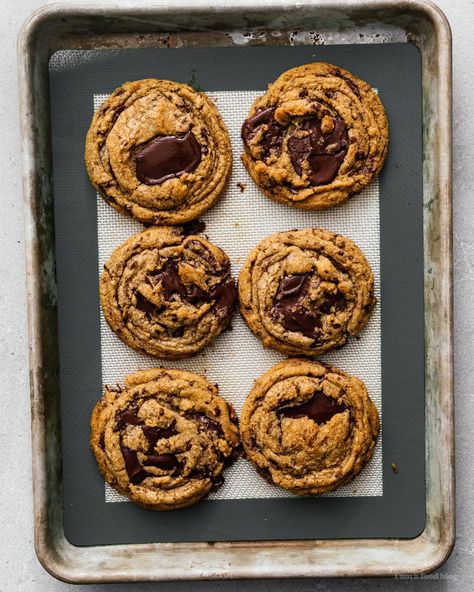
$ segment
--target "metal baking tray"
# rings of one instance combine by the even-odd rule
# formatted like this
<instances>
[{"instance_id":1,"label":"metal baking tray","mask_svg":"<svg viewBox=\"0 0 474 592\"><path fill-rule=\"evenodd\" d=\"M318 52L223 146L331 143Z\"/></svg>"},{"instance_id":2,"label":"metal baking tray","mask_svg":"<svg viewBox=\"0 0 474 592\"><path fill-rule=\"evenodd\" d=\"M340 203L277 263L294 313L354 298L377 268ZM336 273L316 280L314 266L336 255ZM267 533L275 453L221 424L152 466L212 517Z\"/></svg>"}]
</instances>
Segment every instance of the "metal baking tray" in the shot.
<instances>
[{"instance_id":1,"label":"metal baking tray","mask_svg":"<svg viewBox=\"0 0 474 592\"><path fill-rule=\"evenodd\" d=\"M438 567L448 558L454 543L454 447L452 353L451 41L449 25L441 11L429 2L414 0L395 2L388 0L366 1L362 6L358 0L289 2L242 0L218 6L199 0L171 6L165 2L142 3L126 2L115 8L104 2L91 5L50 5L34 13L23 27L18 42L28 296L35 531L35 549L41 564L55 577L75 583L185 579L392 575L425 573ZM424 221L426 482L426 529L413 539L369 539L136 544L75 547L64 537L59 403L57 294L56 286L48 68L49 57L58 49L225 46L241 45L385 43L390 42L414 43L422 54L423 113L423 179Z\"/></svg>"}]
</instances>

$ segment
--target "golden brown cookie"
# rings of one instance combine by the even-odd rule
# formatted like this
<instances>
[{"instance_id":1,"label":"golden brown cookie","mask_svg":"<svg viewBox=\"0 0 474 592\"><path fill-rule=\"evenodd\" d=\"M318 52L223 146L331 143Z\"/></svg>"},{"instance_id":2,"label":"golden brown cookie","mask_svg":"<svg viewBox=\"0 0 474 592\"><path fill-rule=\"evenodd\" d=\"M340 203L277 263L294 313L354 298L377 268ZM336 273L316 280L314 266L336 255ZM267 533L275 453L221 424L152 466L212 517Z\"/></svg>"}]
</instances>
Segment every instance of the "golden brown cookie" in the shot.
<instances>
[{"instance_id":1,"label":"golden brown cookie","mask_svg":"<svg viewBox=\"0 0 474 592\"><path fill-rule=\"evenodd\" d=\"M294 68L283 73L268 89L264 95L256 99L242 128L242 137L245 149L242 159L254 181L268 197L282 203L309 210L325 209L344 202L353 194L359 191L374 179L382 167L386 156L388 139L388 125L383 106L378 96L370 86L346 70L323 62L318 62Z\"/></svg>"},{"instance_id":2,"label":"golden brown cookie","mask_svg":"<svg viewBox=\"0 0 474 592\"><path fill-rule=\"evenodd\" d=\"M106 481L120 493L139 505L157 510L171 510L194 504L223 483L222 470L234 460L239 444L237 418L231 405L218 395L218 389L201 376L185 371L173 369L158 369L132 373L125 378L125 388L107 388L92 412L90 443L100 470Z\"/></svg>"},{"instance_id":3,"label":"golden brown cookie","mask_svg":"<svg viewBox=\"0 0 474 592\"><path fill-rule=\"evenodd\" d=\"M95 112L86 140L85 161L90 179L105 201L117 210L131 215L145 224L181 224L197 217L210 208L222 193L231 169L232 156L230 140L224 124L213 102L202 92L197 92L187 85L165 80L146 79L126 83L114 91Z\"/></svg>"},{"instance_id":4,"label":"golden brown cookie","mask_svg":"<svg viewBox=\"0 0 474 592\"><path fill-rule=\"evenodd\" d=\"M239 276L239 288L240 310L249 327L265 346L290 355L303 355L312 357L345 344L349 335L356 335L366 324L375 302L372 271L364 255L354 243L346 237L322 229L306 229L276 233L261 241L250 253Z\"/></svg>"},{"instance_id":5,"label":"golden brown cookie","mask_svg":"<svg viewBox=\"0 0 474 592\"><path fill-rule=\"evenodd\" d=\"M237 300L237 290L233 279L230 274L230 263L226 254L203 237L195 234L186 235L186 227L151 227L131 237L115 250L105 265L100 282L100 301L105 318L114 332L130 347L160 358L176 359L189 356L201 350L227 327Z\"/></svg>"},{"instance_id":6,"label":"golden brown cookie","mask_svg":"<svg viewBox=\"0 0 474 592\"><path fill-rule=\"evenodd\" d=\"M362 381L336 368L323 365L314 361L291 359L277 364L259 378L244 404L240 424L241 438L247 458L268 481L299 495L320 494L332 490L353 479L372 456L379 430L379 420L377 411Z\"/></svg>"}]
</instances>

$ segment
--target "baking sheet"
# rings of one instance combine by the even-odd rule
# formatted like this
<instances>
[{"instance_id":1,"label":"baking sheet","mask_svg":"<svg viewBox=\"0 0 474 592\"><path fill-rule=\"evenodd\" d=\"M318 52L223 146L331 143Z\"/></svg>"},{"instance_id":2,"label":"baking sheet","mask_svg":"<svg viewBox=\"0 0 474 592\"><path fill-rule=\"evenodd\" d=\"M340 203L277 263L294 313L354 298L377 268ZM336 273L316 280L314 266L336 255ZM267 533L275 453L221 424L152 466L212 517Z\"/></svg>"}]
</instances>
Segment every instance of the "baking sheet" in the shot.
<instances>
[{"instance_id":1,"label":"baking sheet","mask_svg":"<svg viewBox=\"0 0 474 592\"><path fill-rule=\"evenodd\" d=\"M78 544L167 540L223 540L275 538L311 538L353 536L415 536L424 522L423 387L423 298L421 180L421 120L419 55L414 47L406 45L383 46L202 49L184 50L141 50L55 53L51 62L51 78L60 329L66 536ZM390 155L380 181L380 210L382 277L381 290L382 366L384 440L383 496L373 499L369 497L333 499L243 499L209 500L194 508L166 515L148 512L127 504L104 504L104 488L87 447L88 414L100 394L101 375L98 330L97 275L97 214L93 192L82 168L83 141L91 115L91 96L98 91L109 92L125 80L154 76L184 81L197 80L206 91L235 92L259 90L286 68L318 59L332 61L353 71L379 89L391 122ZM360 241L373 240L368 204L362 201L370 197L360 195L344 207L325 213L302 213L270 202L258 194L254 197L289 223L279 229L300 226L304 218L318 221L310 224L337 230L345 212L351 225L358 214L361 219L361 238L351 235L367 254L367 246ZM362 378L378 359L361 344L358 373ZM211 239L233 255L228 234L213 235L211 219L208 230ZM397 476L390 472L390 462L396 462L403 470ZM268 367L280 357L267 351ZM87 265L96 256L95 277ZM336 362L343 369L354 372L343 359ZM91 362L91 352L96 357L84 375L85 361ZM229 202L221 201L204 219ZM252 197L249 182L243 196ZM349 348L332 355L348 355ZM78 240L84 244L78 257ZM219 339L234 338L231 333ZM130 370L125 365L122 376Z\"/></svg>"}]
</instances>

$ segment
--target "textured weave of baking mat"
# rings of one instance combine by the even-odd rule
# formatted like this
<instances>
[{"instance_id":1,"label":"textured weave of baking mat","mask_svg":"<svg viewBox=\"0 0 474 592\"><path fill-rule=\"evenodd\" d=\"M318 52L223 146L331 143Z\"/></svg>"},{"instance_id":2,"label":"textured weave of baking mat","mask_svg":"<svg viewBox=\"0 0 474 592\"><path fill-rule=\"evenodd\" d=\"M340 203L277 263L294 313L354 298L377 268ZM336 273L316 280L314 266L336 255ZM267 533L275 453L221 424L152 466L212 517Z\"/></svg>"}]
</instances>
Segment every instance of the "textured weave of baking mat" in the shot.
<instances>
[{"instance_id":1,"label":"textured weave of baking mat","mask_svg":"<svg viewBox=\"0 0 474 592\"><path fill-rule=\"evenodd\" d=\"M408 321L387 312L408 297L402 291L405 278L389 291L384 288L405 269L410 279L421 256L420 216L413 218L417 183L421 178L421 157L410 143L411 159L401 149L391 171L408 166L413 169L388 187L386 170L377 181L342 207L323 212L303 212L268 201L256 188L240 162L239 128L253 100L277 74L291 66L320 59L346 67L372 83L380 92L390 118L393 155L393 115L390 111L390 93L396 90L394 83L402 81L417 98L418 54L409 46L397 45L375 54L370 46L267 48L203 50L142 50L86 52L71 51L54 54L50 74L52 91L53 143L59 301L66 532L78 544L158 540L232 540L246 538L301 538L355 536L390 536L390 532L412 532L420 522L420 504L409 504L412 521L403 531L387 515L401 495L394 496L405 479L386 469L392 460L402 467L403 451L408 452L407 465L415 462L419 472L412 484L417 495L424 490L424 469L419 448L413 447L413 433L423 428L422 405L415 414L405 392L399 399L405 409L386 402L387 394L397 388L393 361L384 354L386 326L391 340L402 338L401 331L419 330L422 313L422 281L410 282ZM104 383L122 383L124 375L137 369L156 366L158 362L125 346L105 324L95 299L93 316L101 330L88 331L87 344L72 340L82 306L77 293L86 283L97 299L97 272L116 246L143 227L138 223L115 212L93 194L83 171L73 170L79 187L69 182L66 196L65 173L73 153L82 155L83 141L94 108L122 81L151 76L197 82L214 98L230 132L234 153L234 168L227 191L217 205L204 215L208 237L228 253L236 276L248 252L260 239L273 232L290 228L323 227L348 235L361 247L373 268L379 302L366 329L342 349L322 358L363 379L384 420L384 446L380 440L373 459L355 481L324 498L303 500L265 483L243 459L227 470L224 486L196 507L165 515L140 509L129 503L106 503L123 499L101 482L87 448L88 424L84 425ZM219 384L221 394L239 410L255 379L284 356L264 349L236 314L231 329L200 354L185 361L158 363L198 371ZM68 248L67 227L80 243L84 224L95 224L93 245L84 245L90 265L92 248L95 255L95 281L76 249L73 263ZM411 391L418 390L416 402L423 398L420 359L402 348ZM87 377L78 376L75 366L66 368L73 349L76 361L82 362L81 349L91 351L99 358L87 367ZM406 135L419 136L415 118L421 115L416 100L402 125ZM79 224L64 207L64 201L85 202L84 190L88 200ZM384 248L384 227L392 235L402 213L403 223L394 239L403 241L402 245L390 244ZM76 110L71 122L59 115L57 102L69 102ZM84 512L86 507L103 523L102 535ZM408 58L417 76L399 65ZM405 97L392 102L397 112L406 101ZM71 466L73 453L79 456L82 466ZM73 397L74 390L89 402L87 406ZM394 436L414 426L399 442ZM83 387L71 384L71 370ZM246 185L243 193L237 183Z\"/></svg>"},{"instance_id":2,"label":"textured weave of baking mat","mask_svg":"<svg viewBox=\"0 0 474 592\"><path fill-rule=\"evenodd\" d=\"M208 236L230 256L234 275L238 274L247 255L258 241L274 232L295 228L322 227L350 237L364 252L373 270L378 304L367 326L360 335L360 339L352 339L347 346L336 352L325 355L322 359L363 379L381 415L381 357L379 196L378 181L373 183L345 206L317 213L286 208L265 198L251 179L239 157L242 150L240 128L254 100L263 91L213 91L210 95L216 103L230 134L234 158L232 174L226 190L219 203L203 216ZM255 379L286 356L264 349L247 327L238 313L232 321L232 331L228 331L202 352L188 359L170 362L159 361L135 351L123 343L110 328L101 313L101 351L103 384L121 384L125 375L139 368L152 368L157 366L176 367L206 375L210 381L219 385L220 394L233 403L238 415ZM240 459L226 471L224 484L208 499L223 499L289 497L289 493L266 482L247 461ZM98 197L97 204L99 272L115 248L130 236L145 228L139 223L118 213ZM362 473L352 482L327 495L345 496L356 495L382 495L382 438L380 438L373 457ZM129 501L106 484L106 501ZM106 97L97 93L94 97L94 110L98 107ZM240 182L246 188L241 191Z\"/></svg>"}]
</instances>

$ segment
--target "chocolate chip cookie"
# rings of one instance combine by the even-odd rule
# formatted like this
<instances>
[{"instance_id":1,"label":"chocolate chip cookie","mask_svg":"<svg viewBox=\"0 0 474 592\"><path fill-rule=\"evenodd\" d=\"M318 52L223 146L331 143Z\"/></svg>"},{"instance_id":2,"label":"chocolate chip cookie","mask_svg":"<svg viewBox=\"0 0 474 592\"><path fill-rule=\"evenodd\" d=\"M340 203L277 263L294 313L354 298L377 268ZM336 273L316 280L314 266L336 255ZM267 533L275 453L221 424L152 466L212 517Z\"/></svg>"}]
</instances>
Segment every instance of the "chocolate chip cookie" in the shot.
<instances>
[{"instance_id":1,"label":"chocolate chip cookie","mask_svg":"<svg viewBox=\"0 0 474 592\"><path fill-rule=\"evenodd\" d=\"M344 236L320 229L306 229L277 233L266 238L255 247L248 257L240 274L239 281L240 310L249 327L265 346L290 355L316 356L328 350L343 346L349 336L358 333L366 324L375 302L373 275L365 256L353 242Z\"/></svg>"},{"instance_id":2,"label":"chocolate chip cookie","mask_svg":"<svg viewBox=\"0 0 474 592\"><path fill-rule=\"evenodd\" d=\"M202 349L227 327L237 300L237 291L234 280L230 274L230 263L226 253L198 234L186 235L186 227L151 227L130 238L117 248L105 265L100 282L100 300L105 318L114 332L129 346L159 358L177 359L189 356Z\"/></svg>"},{"instance_id":3,"label":"chocolate chip cookie","mask_svg":"<svg viewBox=\"0 0 474 592\"><path fill-rule=\"evenodd\" d=\"M145 224L180 224L195 218L210 208L222 193L231 170L232 154L228 132L213 102L202 92L197 92L187 85L166 80L147 79L126 83L114 91L95 113L86 139L85 160L90 179L105 201L117 210L131 215Z\"/></svg>"},{"instance_id":4,"label":"chocolate chip cookie","mask_svg":"<svg viewBox=\"0 0 474 592\"><path fill-rule=\"evenodd\" d=\"M177 369L157 369L133 373L125 378L125 388L107 388L92 412L90 443L100 470L106 481L120 493L139 505L156 510L171 510L194 504L223 483L222 470L234 460L239 442L237 419L232 406L219 396L217 387L198 375Z\"/></svg>"},{"instance_id":5,"label":"chocolate chip cookie","mask_svg":"<svg viewBox=\"0 0 474 592\"><path fill-rule=\"evenodd\" d=\"M299 495L320 494L332 490L354 478L372 456L379 430L379 420L377 411L362 381L345 373L341 370L308 360L292 359L277 364L259 378L244 404L240 424L241 437L246 456L255 466L261 475L270 482Z\"/></svg>"},{"instance_id":6,"label":"chocolate chip cookie","mask_svg":"<svg viewBox=\"0 0 474 592\"><path fill-rule=\"evenodd\" d=\"M386 156L388 139L388 125L383 106L378 96L370 86L346 70L326 63L313 63L287 70L269 87L266 93L255 101L241 130L245 151L241 159L255 182L267 196L279 202L308 210L325 209L346 201L353 194L359 191L374 179L382 167Z\"/></svg>"}]
</instances>

